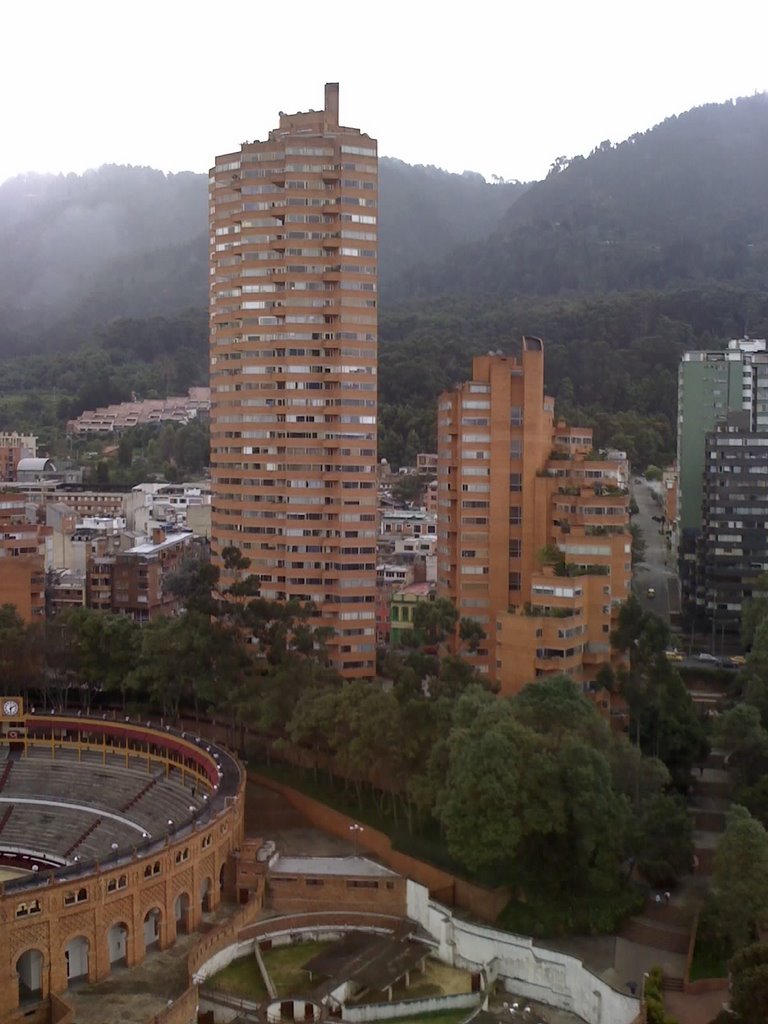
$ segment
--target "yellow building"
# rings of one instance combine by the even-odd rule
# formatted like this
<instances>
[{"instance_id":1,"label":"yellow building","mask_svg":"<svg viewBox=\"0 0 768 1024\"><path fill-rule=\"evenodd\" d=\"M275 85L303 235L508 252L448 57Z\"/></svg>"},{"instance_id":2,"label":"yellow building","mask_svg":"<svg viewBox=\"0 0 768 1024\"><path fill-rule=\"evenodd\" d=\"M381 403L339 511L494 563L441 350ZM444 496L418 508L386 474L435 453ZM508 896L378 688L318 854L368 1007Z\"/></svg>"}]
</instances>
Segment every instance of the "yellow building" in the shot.
<instances>
[{"instance_id":1,"label":"yellow building","mask_svg":"<svg viewBox=\"0 0 768 1024\"><path fill-rule=\"evenodd\" d=\"M403 641L403 635L413 631L413 615L418 603L434 598L434 583L424 581L412 583L401 588L393 593L390 604L390 641L394 647Z\"/></svg>"}]
</instances>

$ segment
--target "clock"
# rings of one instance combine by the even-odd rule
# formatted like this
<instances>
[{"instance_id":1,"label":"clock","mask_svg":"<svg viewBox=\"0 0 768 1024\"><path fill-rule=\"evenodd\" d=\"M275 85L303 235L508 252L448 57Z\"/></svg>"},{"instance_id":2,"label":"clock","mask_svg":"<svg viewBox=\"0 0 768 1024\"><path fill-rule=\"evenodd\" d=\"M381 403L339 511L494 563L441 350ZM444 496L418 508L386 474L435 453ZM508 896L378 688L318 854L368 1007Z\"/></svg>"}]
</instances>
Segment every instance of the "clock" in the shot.
<instances>
[{"instance_id":1,"label":"clock","mask_svg":"<svg viewBox=\"0 0 768 1024\"><path fill-rule=\"evenodd\" d=\"M7 699L3 701L2 707L3 715L12 717L19 713L19 704L17 700Z\"/></svg>"}]
</instances>

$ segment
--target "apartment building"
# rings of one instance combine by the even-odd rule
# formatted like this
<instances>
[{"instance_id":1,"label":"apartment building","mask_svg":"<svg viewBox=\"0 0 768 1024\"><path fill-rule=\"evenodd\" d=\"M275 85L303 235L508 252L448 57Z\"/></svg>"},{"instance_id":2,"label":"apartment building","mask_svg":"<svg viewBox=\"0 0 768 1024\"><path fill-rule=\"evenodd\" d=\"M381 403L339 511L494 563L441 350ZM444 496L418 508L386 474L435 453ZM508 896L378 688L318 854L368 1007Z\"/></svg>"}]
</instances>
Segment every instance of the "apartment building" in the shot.
<instances>
[{"instance_id":1,"label":"apartment building","mask_svg":"<svg viewBox=\"0 0 768 1024\"><path fill-rule=\"evenodd\" d=\"M0 432L0 482L16 481L16 472L19 462L23 459L37 457L37 437L33 435L25 435L15 432Z\"/></svg>"},{"instance_id":2,"label":"apartment building","mask_svg":"<svg viewBox=\"0 0 768 1024\"><path fill-rule=\"evenodd\" d=\"M377 329L377 144L360 130L340 125L338 84L327 84L323 110L284 115L265 141L244 142L238 151L217 157L210 174L211 539L214 562L222 567L221 551L231 544L251 560L250 571L260 576L262 596L274 600L298 599L315 603L320 623L335 630L329 645L331 662L347 679L375 674Z\"/></svg>"},{"instance_id":3,"label":"apartment building","mask_svg":"<svg viewBox=\"0 0 768 1024\"><path fill-rule=\"evenodd\" d=\"M30 507L22 495L12 492L1 492L0 497L0 604L14 605L20 617L27 623L42 619L45 614L45 571L47 547L50 543L51 528L36 523L34 516L34 507Z\"/></svg>"},{"instance_id":4,"label":"apartment building","mask_svg":"<svg viewBox=\"0 0 768 1024\"><path fill-rule=\"evenodd\" d=\"M712 625L713 634L740 631L743 601L752 596L753 588L768 570L768 431L753 431L749 411L730 413L706 434L703 482L702 530L697 543L697 600Z\"/></svg>"},{"instance_id":5,"label":"apartment building","mask_svg":"<svg viewBox=\"0 0 768 1024\"><path fill-rule=\"evenodd\" d=\"M128 616L140 623L149 622L159 617L177 614L180 610L180 604L177 598L165 589L164 585L167 575L177 570L183 561L194 553L194 537L190 532L168 533L157 527L151 537L126 549L104 554L101 546L88 557L86 575L86 604L91 608Z\"/></svg>"},{"instance_id":6,"label":"apartment building","mask_svg":"<svg viewBox=\"0 0 768 1024\"><path fill-rule=\"evenodd\" d=\"M765 339L732 339L725 350L690 351L683 354L678 373L678 423L677 454L678 476L677 520L673 534L677 544L682 606L689 619L706 617L703 583L698 574L701 556L697 549L701 536L704 493L706 436L731 412L747 413L748 431L768 432L768 344Z\"/></svg>"},{"instance_id":7,"label":"apartment building","mask_svg":"<svg viewBox=\"0 0 768 1024\"><path fill-rule=\"evenodd\" d=\"M601 664L611 663L610 630L619 605L628 596L631 577L631 543L627 489L622 486L622 461L593 452L592 430L554 422L554 400L544 394L544 347L540 338L524 337L520 358L494 353L474 358L472 379L441 395L438 410L438 522L437 575L438 595L453 599L461 617L479 621L487 638L470 658L480 671L499 684L502 693L513 693L534 679L564 671L580 683L590 680Z\"/></svg>"}]
</instances>

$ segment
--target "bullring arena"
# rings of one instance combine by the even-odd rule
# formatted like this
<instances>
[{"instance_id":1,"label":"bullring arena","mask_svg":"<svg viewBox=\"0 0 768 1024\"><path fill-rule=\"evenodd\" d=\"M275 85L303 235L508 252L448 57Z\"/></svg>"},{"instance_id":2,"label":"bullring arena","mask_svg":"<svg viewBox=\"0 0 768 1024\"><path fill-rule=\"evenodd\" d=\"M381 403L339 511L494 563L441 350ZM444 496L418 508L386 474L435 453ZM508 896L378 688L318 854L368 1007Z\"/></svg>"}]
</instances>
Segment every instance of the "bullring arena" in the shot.
<instances>
[{"instance_id":1,"label":"bullring arena","mask_svg":"<svg viewBox=\"0 0 768 1024\"><path fill-rule=\"evenodd\" d=\"M314 844L336 843L334 850L289 849L290 833L272 822L275 839L245 836L246 776L244 767L227 749L193 733L111 716L91 717L25 712L22 699L5 697L0 710L0 1024L113 1024L215 1024L251 1021L272 1024L295 1020L357 1024L397 1019L416 1024L424 1014L447 1013L450 1023L514 1024L515 1015L534 1024L639 1024L639 1000L595 977L579 960L458 915L433 897L435 869L410 859L417 879L379 851L379 862L357 854L369 841L368 830L338 815L337 829L315 834ZM266 989L255 1003L222 992L217 979L243 966ZM284 946L298 960L299 976L275 982L270 951ZM279 788L270 794L282 821L291 801ZM259 827L267 823L269 801L259 804ZM435 978L452 978L451 985L434 987ZM159 980L149 1000L147 979ZM306 845L306 828L295 832Z\"/></svg>"},{"instance_id":2,"label":"bullring arena","mask_svg":"<svg viewBox=\"0 0 768 1024\"><path fill-rule=\"evenodd\" d=\"M241 765L228 752L194 736L126 721L25 713L21 699L4 698L0 743L0 944L0 1021L42 1021L51 1019L51 1000L78 982L103 980L117 967L134 967L152 950L172 946L178 934L198 929L203 915L217 908L225 891L232 897L233 852L242 846L245 777Z\"/></svg>"}]
</instances>

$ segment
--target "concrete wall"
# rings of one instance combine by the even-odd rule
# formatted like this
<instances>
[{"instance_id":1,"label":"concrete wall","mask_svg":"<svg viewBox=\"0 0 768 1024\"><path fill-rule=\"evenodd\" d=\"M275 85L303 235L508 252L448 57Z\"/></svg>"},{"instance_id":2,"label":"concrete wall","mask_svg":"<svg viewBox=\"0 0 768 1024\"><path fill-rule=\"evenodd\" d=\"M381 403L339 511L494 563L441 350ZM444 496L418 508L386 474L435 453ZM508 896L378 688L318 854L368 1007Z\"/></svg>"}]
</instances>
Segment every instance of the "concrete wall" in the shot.
<instances>
[{"instance_id":1,"label":"concrete wall","mask_svg":"<svg viewBox=\"0 0 768 1024\"><path fill-rule=\"evenodd\" d=\"M505 990L576 1013L590 1024L631 1024L637 1019L640 1008L639 1000L612 988L585 968L581 961L568 955L538 947L530 937L520 936L457 919L449 909L431 900L427 888L409 880L408 887L408 916L417 921L439 942L438 958L452 965L472 970L484 969L489 983L497 979Z\"/></svg>"},{"instance_id":2,"label":"concrete wall","mask_svg":"<svg viewBox=\"0 0 768 1024\"><path fill-rule=\"evenodd\" d=\"M343 1012L344 1021L354 1024L407 1017L410 1018L419 1014L438 1012L449 1012L460 1009L478 1007L484 996L480 993L465 993L455 995L430 997L421 999L410 999L394 1002L345 1006Z\"/></svg>"}]
</instances>

